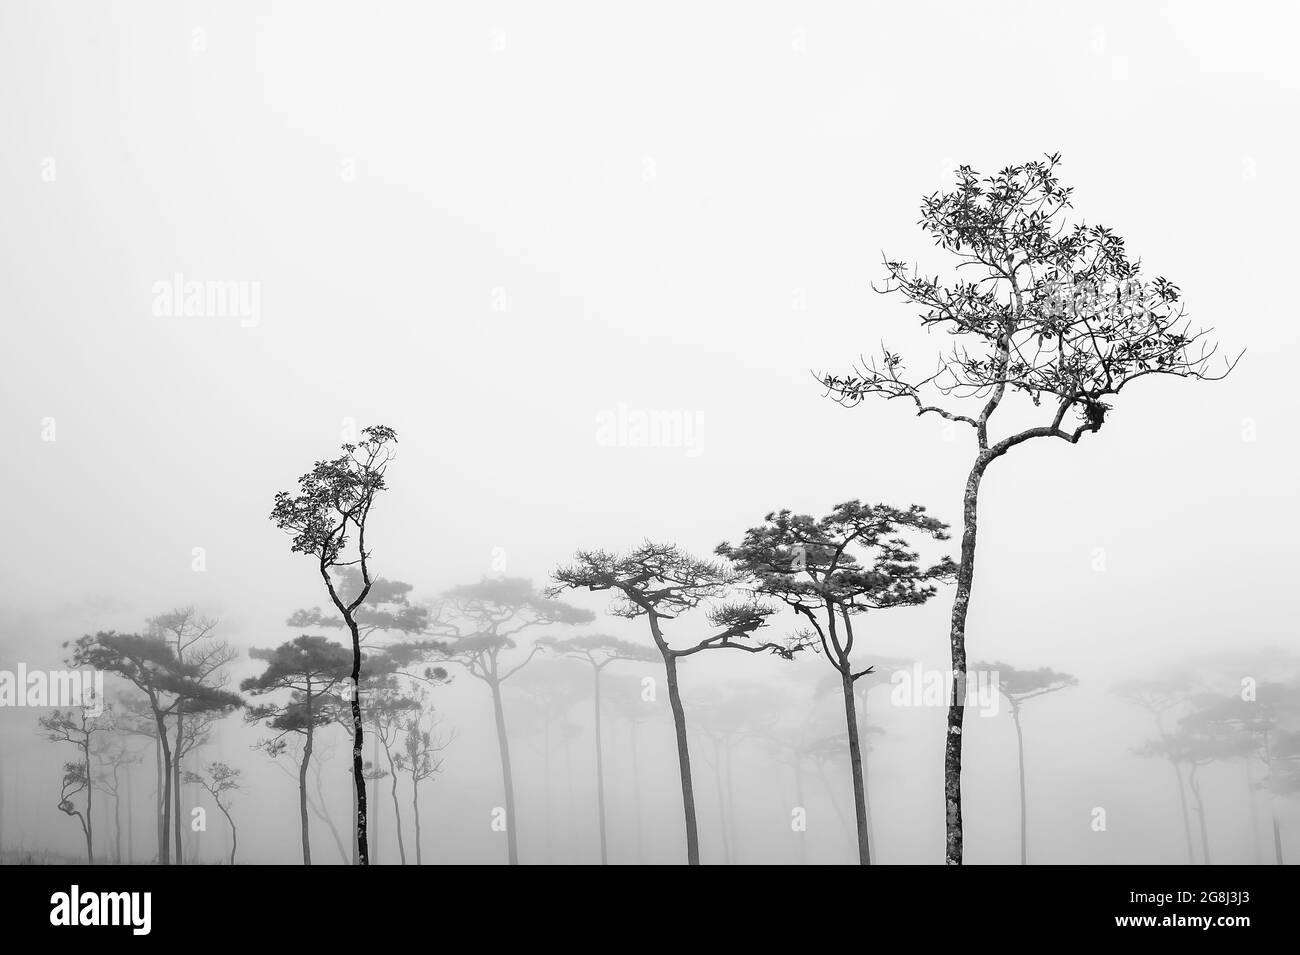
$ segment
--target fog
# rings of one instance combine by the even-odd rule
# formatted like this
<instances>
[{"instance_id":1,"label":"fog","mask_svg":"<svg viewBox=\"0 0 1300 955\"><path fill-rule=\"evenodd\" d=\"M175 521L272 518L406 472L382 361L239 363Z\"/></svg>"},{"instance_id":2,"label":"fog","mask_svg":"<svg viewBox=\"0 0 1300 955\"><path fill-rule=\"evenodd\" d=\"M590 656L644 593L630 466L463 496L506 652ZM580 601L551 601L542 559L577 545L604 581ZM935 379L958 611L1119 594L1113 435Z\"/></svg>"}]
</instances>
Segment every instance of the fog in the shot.
<instances>
[{"instance_id":1,"label":"fog","mask_svg":"<svg viewBox=\"0 0 1300 955\"><path fill-rule=\"evenodd\" d=\"M1248 748L1180 762L1141 752L1163 731L1124 685L1163 680L1168 731L1208 701L1268 694L1278 740L1295 732L1300 657L1288 607L1297 569L1294 352L1300 341L1286 285L1296 250L1299 70L1289 54L1300 13L1268 3L1229 17L1210 4L5 4L0 8L0 312L4 315L0 672L66 670L72 641L104 631L146 633L149 621L181 607L232 650L218 676L246 705L217 718L181 770L200 773L217 761L240 771L230 799L238 863L303 862L297 764L258 745L274 735L248 708L288 696L251 697L239 688L267 662L251 657L307 633L351 646L315 561L269 518L302 474L384 425L397 433L365 533L370 574L411 585L403 600L476 634L448 596L457 587L504 580L539 598L589 611L590 619L536 624L501 652L525 667L501 684L515 804L508 832L494 701L461 660L432 651L398 680L437 723L439 769L419 785L422 862L595 864L601 861L592 667L537 640L607 635L645 648L649 660L616 660L600 671L607 860L615 865L688 861L672 709L646 619L611 615L611 593L582 587L542 596L578 552L671 543L703 560L782 508L819 517L844 501L922 504L952 538L917 542L926 562L959 557L966 480L975 441L960 424L918 414L910 401L835 402L819 378L847 373L883 342L926 375L944 343L916 321L917 308L874 292L884 256L950 267L917 222L922 197L951 187L964 163L985 174L1059 151L1075 219L1114 227L1147 274L1169 276L1194 326L1244 357L1218 382L1152 375L1110 400L1105 428L1078 441L1027 441L984 475L979 503L979 562L964 637L972 669L1052 670L1075 680L1023 705L1026 854L1030 863L1268 863L1300 856L1295 756ZM855 809L839 676L815 647L787 658L722 647L679 659L702 864L856 864ZM951 579L927 603L864 613L855 620L857 684L873 863L940 864L945 860L945 690L939 702L902 697L916 675L950 670ZM0 705L0 859L7 863L86 861L78 820L59 809L65 767L75 747L44 738L51 707ZM1015 864L1021 860L1018 734L1008 701L995 693L996 713L966 706L961 774L966 863ZM116 801L99 788L91 813L97 862L151 863L159 853L154 741L106 730L142 762L126 765ZM351 740L333 721L318 729L309 820L314 865L351 862ZM368 790L371 863L415 862L411 776L373 779ZM180 787L183 862L229 861L230 829L203 789ZM690 647L713 632L705 614L717 599L666 621L667 643ZM782 640L808 623L780 604L755 637ZM446 632L375 629L366 652ZM997 433L1038 420L1028 400L1008 412ZM189 282L229 306L184 307ZM363 759L388 768L367 723ZM105 679L114 710L131 688L111 673ZM295 610L322 608L315 627L288 623Z\"/></svg>"}]
</instances>

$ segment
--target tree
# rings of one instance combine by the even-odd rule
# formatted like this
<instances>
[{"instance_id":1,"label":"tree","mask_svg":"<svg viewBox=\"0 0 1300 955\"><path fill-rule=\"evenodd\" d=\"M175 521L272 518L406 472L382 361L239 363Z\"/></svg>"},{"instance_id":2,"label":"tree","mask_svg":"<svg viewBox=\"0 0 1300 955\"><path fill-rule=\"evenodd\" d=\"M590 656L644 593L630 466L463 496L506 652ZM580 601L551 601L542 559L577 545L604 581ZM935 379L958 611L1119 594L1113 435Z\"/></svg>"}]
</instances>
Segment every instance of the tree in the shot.
<instances>
[{"instance_id":1,"label":"tree","mask_svg":"<svg viewBox=\"0 0 1300 955\"><path fill-rule=\"evenodd\" d=\"M446 593L447 603L460 624L449 622L442 625L441 631L451 637L441 649L446 657L462 665L469 674L487 685L491 693L504 790L508 860L511 865L518 864L515 798L509 743L502 694L502 684L526 666L542 648L535 644L521 660L508 662L507 657L519 647L518 639L525 631L541 626L586 624L593 620L595 614L540 594L528 579L504 578L484 578L480 583L459 586Z\"/></svg>"},{"instance_id":2,"label":"tree","mask_svg":"<svg viewBox=\"0 0 1300 955\"><path fill-rule=\"evenodd\" d=\"M150 619L146 623L147 633L169 641L179 663L193 667L192 679L201 685L224 689L226 681L221 671L237 656L229 644L212 636L218 621L199 615L193 607L183 607ZM211 709L195 715L198 724L187 731L184 697L177 699L172 714L175 720L175 738L172 754L175 864L182 865L182 824L181 787L184 758L205 736L205 731L216 716Z\"/></svg>"},{"instance_id":3,"label":"tree","mask_svg":"<svg viewBox=\"0 0 1300 955\"><path fill-rule=\"evenodd\" d=\"M399 722L402 731L400 740L401 750L395 757L396 769L410 774L412 782L412 801L416 865L422 865L422 840L419 795L420 783L441 773L444 760L442 753L455 739L455 730L445 733L440 731L441 719L422 706L408 711L401 716Z\"/></svg>"},{"instance_id":4,"label":"tree","mask_svg":"<svg viewBox=\"0 0 1300 955\"><path fill-rule=\"evenodd\" d=\"M948 558L924 567L902 534L912 532L946 541L947 525L925 514L925 508L916 504L905 510L881 504L868 506L855 499L839 505L821 520L784 510L767 514L764 523L747 531L741 545L720 544L715 553L731 561L755 593L781 600L812 627L810 642L839 674L853 784L859 864L871 864L866 796L854 683L874 671L872 666L854 667L852 656L855 645L854 618L870 611L925 604L937 591L936 582L951 579L956 568Z\"/></svg>"},{"instance_id":5,"label":"tree","mask_svg":"<svg viewBox=\"0 0 1300 955\"><path fill-rule=\"evenodd\" d=\"M737 582L737 574L719 564L695 558L673 544L646 542L623 555L600 550L578 552L573 563L555 570L552 594L568 590L613 591L612 614L630 619L645 617L653 641L664 663L675 726L689 865L699 865L698 829L685 716L678 679L678 661L705 650L734 649L750 653L772 653L790 659L799 647L795 642L759 642L752 639L754 633L764 626L773 609L754 602L725 602L721 600ZM705 617L713 632L680 649L670 646L664 633L664 623L709 603Z\"/></svg>"},{"instance_id":6,"label":"tree","mask_svg":"<svg viewBox=\"0 0 1300 955\"><path fill-rule=\"evenodd\" d=\"M78 820L85 840L88 865L95 865L93 838L93 813L92 750L94 738L109 728L104 713L97 717L89 716L85 706L78 711L56 709L53 713L39 718L38 723L49 741L69 743L78 749L79 755L76 760L65 762L58 807L61 812ZM84 813L76 805L73 798L84 793L85 803Z\"/></svg>"},{"instance_id":7,"label":"tree","mask_svg":"<svg viewBox=\"0 0 1300 955\"><path fill-rule=\"evenodd\" d=\"M233 792L242 788L238 780L242 771L232 768L223 762L218 761L208 764L203 773L186 772L186 782L200 785L208 792L228 823L231 833L230 865L234 866L237 848L237 828L228 808L227 801Z\"/></svg>"},{"instance_id":8,"label":"tree","mask_svg":"<svg viewBox=\"0 0 1300 955\"><path fill-rule=\"evenodd\" d=\"M304 865L311 865L307 786L306 782L316 730L336 720L337 689L353 672L352 653L340 644L319 636L302 635L271 650L251 649L250 656L267 664L263 672L242 682L240 689L255 696L288 691L288 700L251 707L246 715L248 723L263 722L274 734L258 743L273 758L285 752L287 735L294 734L302 737L303 743L298 769L301 842Z\"/></svg>"},{"instance_id":9,"label":"tree","mask_svg":"<svg viewBox=\"0 0 1300 955\"><path fill-rule=\"evenodd\" d=\"M351 699L354 790L356 794L356 827L359 865L369 865L366 794L362 768L364 734L360 700L362 654L359 624L356 614L370 592L372 583L365 535L370 512L378 494L386 488L385 475L397 441L396 432L387 426L364 427L360 443L343 443L341 455L328 461L317 461L312 470L298 478L298 492L281 491L276 495L271 518L276 527L293 535L291 551L313 558L332 602L346 624L352 639ZM331 575L338 568L356 566L361 578L361 589L348 601L342 600ZM352 559L347 549L352 533L356 533L356 556Z\"/></svg>"},{"instance_id":10,"label":"tree","mask_svg":"<svg viewBox=\"0 0 1300 955\"><path fill-rule=\"evenodd\" d=\"M880 358L860 363L850 374L820 376L830 396L850 407L872 397L912 402L918 416L932 414L972 429L976 445L963 496L963 537L949 635L953 683L945 745L946 863L962 863L961 753L966 663L966 626L975 568L978 495L987 467L1014 448L1041 437L1073 443L1101 429L1112 406L1104 400L1152 374L1210 381L1230 373L1240 355L1216 374L1208 329L1194 331L1185 319L1178 287L1164 277L1144 278L1139 261L1129 258L1123 239L1107 227L1070 222L1073 188L1061 185L1056 173L1061 158L1057 154L981 178L970 166L958 167L955 188L923 198L919 227L957 261L953 279L927 275L901 261L885 259L882 293L896 295L918 309L922 327L950 335L952 346L928 376L907 375L902 357L882 347ZM1045 423L992 436L993 418L1018 394Z\"/></svg>"},{"instance_id":11,"label":"tree","mask_svg":"<svg viewBox=\"0 0 1300 955\"><path fill-rule=\"evenodd\" d=\"M1027 833L1026 784L1023 735L1020 712L1022 705L1030 699L1077 685L1077 680L1074 676L1044 668L1032 670L1020 670L1000 662L988 664L976 664L977 669L996 673L999 690L1008 702L1017 737L1020 817L1020 865L1027 865Z\"/></svg>"},{"instance_id":12,"label":"tree","mask_svg":"<svg viewBox=\"0 0 1300 955\"><path fill-rule=\"evenodd\" d=\"M168 836L171 821L173 774L173 754L168 741L166 721L182 704L187 713L227 712L242 705L240 697L223 689L202 683L200 667L179 660L167 640L157 635L121 634L114 631L101 631L91 635L85 635L72 644L68 665L73 668L90 668L117 675L133 685L147 697L149 711L153 718L162 759L163 790L158 839L158 864L167 865L170 860Z\"/></svg>"},{"instance_id":13,"label":"tree","mask_svg":"<svg viewBox=\"0 0 1300 955\"><path fill-rule=\"evenodd\" d=\"M584 661L592 668L597 808L601 865L608 865L608 852L604 776L604 764L601 725L601 673L606 666L617 661L638 662L658 662L659 656L646 647L603 634L592 634L564 639L542 638L537 643L559 654Z\"/></svg>"},{"instance_id":14,"label":"tree","mask_svg":"<svg viewBox=\"0 0 1300 955\"><path fill-rule=\"evenodd\" d=\"M1122 699L1147 711L1154 719L1158 735L1155 747L1140 750L1145 755L1157 755L1165 757L1175 771L1188 863L1194 865L1195 859L1191 831L1190 818L1182 772L1181 752L1171 745L1166 717L1186 705L1192 696L1192 687L1187 679L1176 676L1163 678L1126 681L1116 686L1113 691Z\"/></svg>"}]
</instances>

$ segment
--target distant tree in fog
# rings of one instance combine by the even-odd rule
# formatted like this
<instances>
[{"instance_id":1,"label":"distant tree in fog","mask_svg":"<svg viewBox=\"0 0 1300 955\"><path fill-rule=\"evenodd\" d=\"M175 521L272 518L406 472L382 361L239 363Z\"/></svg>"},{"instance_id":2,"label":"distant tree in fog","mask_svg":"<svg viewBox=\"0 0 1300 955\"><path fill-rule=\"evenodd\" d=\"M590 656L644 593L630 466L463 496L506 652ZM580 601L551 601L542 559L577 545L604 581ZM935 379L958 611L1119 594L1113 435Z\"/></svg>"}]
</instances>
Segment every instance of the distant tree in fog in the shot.
<instances>
[{"instance_id":1,"label":"distant tree in fog","mask_svg":"<svg viewBox=\"0 0 1300 955\"><path fill-rule=\"evenodd\" d=\"M217 620L200 616L193 607L182 607L149 619L146 623L146 633L168 641L179 663L190 668L192 680L204 686L223 690L227 684L224 669L237 655L227 642L214 637ZM187 725L184 696L177 699L172 716L175 721L175 737L172 750L174 850L174 864L182 864L182 825L181 786L185 757L208 736L206 731L215 718L226 715L224 710L201 709L195 713L191 721L195 725Z\"/></svg>"},{"instance_id":2,"label":"distant tree in fog","mask_svg":"<svg viewBox=\"0 0 1300 955\"><path fill-rule=\"evenodd\" d=\"M572 564L559 568L553 575L555 584L549 592L555 594L568 590L611 591L614 597L612 614L630 619L645 617L652 639L663 660L675 726L686 833L688 864L699 865L699 839L686 723L678 679L678 660L706 650L734 649L750 653L773 653L789 660L800 647L797 642L761 642L752 638L774 611L753 601L722 602L738 582L736 573L718 563L697 559L674 545L647 542L622 555L601 551L578 551ZM664 631L664 624L707 604L705 619L713 632L682 648L672 648Z\"/></svg>"},{"instance_id":3,"label":"distant tree in fog","mask_svg":"<svg viewBox=\"0 0 1300 955\"><path fill-rule=\"evenodd\" d=\"M1205 736L1237 741L1247 762L1248 799L1253 800L1256 787L1249 772L1250 761L1257 758L1263 765L1267 778L1278 779L1275 770L1278 738L1285 737L1287 724L1294 725L1300 713L1300 687L1293 683L1265 682L1252 687L1250 692L1223 696L1202 696L1195 700L1195 709L1185 718L1189 728ZM1269 804L1275 864L1284 865L1282 841L1276 809L1271 799Z\"/></svg>"},{"instance_id":4,"label":"distant tree in fog","mask_svg":"<svg viewBox=\"0 0 1300 955\"><path fill-rule=\"evenodd\" d=\"M1131 680L1118 684L1112 691L1121 699L1146 711L1153 717L1158 735L1154 742L1138 749L1139 755L1164 757L1170 764L1175 773L1185 839L1188 864L1194 864L1195 856L1191 832L1190 816L1182 771L1183 755L1180 749L1172 745L1169 719L1188 704L1194 692L1194 687L1187 677L1179 675L1164 678Z\"/></svg>"},{"instance_id":5,"label":"distant tree in fog","mask_svg":"<svg viewBox=\"0 0 1300 955\"><path fill-rule=\"evenodd\" d=\"M212 712L228 712L243 705L238 695L204 682L201 666L180 661L171 642L156 634L123 634L112 631L102 631L80 638L72 644L67 664L72 668L90 668L120 677L138 689L147 700L162 755L163 795L158 827L158 863L166 866L170 861L169 840L173 790L173 754L168 738L166 722L181 705L190 716Z\"/></svg>"},{"instance_id":6,"label":"distant tree in fog","mask_svg":"<svg viewBox=\"0 0 1300 955\"><path fill-rule=\"evenodd\" d=\"M821 379L829 394L850 407L872 398L901 399L919 415L934 414L971 430L975 442L963 494L963 535L949 635L953 681L945 746L946 863L962 864L961 765L966 678L966 625L975 568L978 496L982 479L989 466L1016 447L1042 437L1072 444L1102 428L1112 407L1106 400L1148 375L1210 380L1226 375L1236 363L1226 361L1220 374L1210 364L1218 346L1207 343L1207 331L1193 330L1185 320L1178 287L1162 277L1146 279L1121 238L1108 227L1071 222L1072 188L1061 185L1056 173L1061 157L1055 154L984 177L966 165L957 168L955 188L924 197L919 227L956 261L952 276L927 275L902 261L886 260L883 293L896 295L919 312L920 325L949 339L930 373L908 374L902 357L882 346L880 357L841 376L826 374ZM995 415L1020 395L1021 412L1038 416L1041 423L1026 427L1018 423L1002 436L990 434Z\"/></svg>"},{"instance_id":7,"label":"distant tree in fog","mask_svg":"<svg viewBox=\"0 0 1300 955\"><path fill-rule=\"evenodd\" d=\"M130 766L143 760L138 753L132 752L129 746L130 732L123 724L130 721L119 719L114 708L111 731L103 734L93 744L92 753L98 768L93 777L94 786L113 800L113 832L114 842L113 863L122 865L121 814L122 791L125 784L129 785Z\"/></svg>"},{"instance_id":8,"label":"distant tree in fog","mask_svg":"<svg viewBox=\"0 0 1300 955\"><path fill-rule=\"evenodd\" d=\"M441 773L444 761L443 752L455 740L455 730L441 732L441 721L421 695L419 707L404 712L399 721L400 735L398 740L400 749L395 758L396 769L410 775L412 784L413 833L417 865L422 865L422 836L419 794L420 783Z\"/></svg>"},{"instance_id":9,"label":"distant tree in fog","mask_svg":"<svg viewBox=\"0 0 1300 955\"><path fill-rule=\"evenodd\" d=\"M951 579L957 568L947 556L929 566L924 566L903 535L914 534L947 540L947 525L927 515L924 508L916 504L905 510L881 504L870 506L854 500L840 504L821 520L784 510L767 514L762 524L747 531L740 545L720 544L715 553L731 561L755 593L782 601L810 626L806 638L839 674L854 796L859 863L871 864L866 796L854 683L874 671L872 666L852 662L856 642L853 620L866 612L925 604L937 591L937 583Z\"/></svg>"},{"instance_id":10,"label":"distant tree in fog","mask_svg":"<svg viewBox=\"0 0 1300 955\"><path fill-rule=\"evenodd\" d=\"M1021 708L1028 700L1077 685L1077 680L1074 676L1044 668L1032 670L1020 670L1001 662L976 664L975 670L997 672L998 689L1008 702L1017 737L1020 819L1020 865L1027 865L1027 816L1026 783L1023 734L1021 722Z\"/></svg>"},{"instance_id":11,"label":"distant tree in fog","mask_svg":"<svg viewBox=\"0 0 1300 955\"><path fill-rule=\"evenodd\" d=\"M348 627L352 645L351 694L348 702L351 712L353 757L352 762L356 808L355 824L359 865L370 863L367 835L367 801L362 770L364 733L360 699L362 657L360 624L356 615L369 593L372 583L366 537L367 524L377 495L386 488L385 475L397 442L396 432L387 426L373 426L362 429L360 443L343 443L341 456L316 463L311 470L299 478L297 493L282 491L277 493L270 517L276 527L293 535L291 551L312 557L331 600ZM332 577L336 569L354 565L360 573L361 587L351 600L343 600ZM353 532L356 536L355 558L347 549Z\"/></svg>"},{"instance_id":12,"label":"distant tree in fog","mask_svg":"<svg viewBox=\"0 0 1300 955\"><path fill-rule=\"evenodd\" d=\"M592 613L548 597L537 591L528 580L520 578L486 578L477 583L454 587L445 596L451 615L438 631L445 637L444 656L464 667L469 674L484 683L491 693L501 766L506 818L507 851L509 864L518 864L517 820L513 775L501 685L529 664L542 647L536 643L524 653L520 643L524 633L540 627L585 624L595 619Z\"/></svg>"},{"instance_id":13,"label":"distant tree in fog","mask_svg":"<svg viewBox=\"0 0 1300 955\"><path fill-rule=\"evenodd\" d=\"M353 656L348 648L319 636L302 635L271 650L250 649L250 658L267 663L263 673L242 681L241 690L256 697L287 693L287 698L250 707L246 714L248 723L261 723L273 732L257 744L273 759L287 752L287 737L295 735L303 739L298 768L301 849L304 865L312 865L309 827L307 777L317 731L336 720L339 704L338 689L352 676Z\"/></svg>"},{"instance_id":14,"label":"distant tree in fog","mask_svg":"<svg viewBox=\"0 0 1300 955\"><path fill-rule=\"evenodd\" d=\"M241 771L233 768L222 762L217 761L207 765L202 773L186 772L186 782L199 785L208 793L227 821L231 834L231 846L229 864L234 866L237 848L237 828L229 809L228 803L234 792L242 788L239 781Z\"/></svg>"},{"instance_id":15,"label":"distant tree in fog","mask_svg":"<svg viewBox=\"0 0 1300 955\"><path fill-rule=\"evenodd\" d=\"M78 820L85 840L88 865L95 865L93 830L93 776L92 751L96 736L107 732L112 718L107 712L98 716L89 716L86 706L76 710L64 711L56 709L50 714L38 718L38 724L48 741L71 744L78 750L78 758L64 763L58 807L59 811ZM84 811L75 804L77 796L84 796Z\"/></svg>"},{"instance_id":16,"label":"distant tree in fog","mask_svg":"<svg viewBox=\"0 0 1300 955\"><path fill-rule=\"evenodd\" d=\"M659 663L659 655L644 646L603 634L592 634L563 639L548 637L537 640L538 644L565 656L585 661L592 669L597 808L601 865L608 865L608 854L601 713L601 674L606 666L617 661Z\"/></svg>"}]
</instances>

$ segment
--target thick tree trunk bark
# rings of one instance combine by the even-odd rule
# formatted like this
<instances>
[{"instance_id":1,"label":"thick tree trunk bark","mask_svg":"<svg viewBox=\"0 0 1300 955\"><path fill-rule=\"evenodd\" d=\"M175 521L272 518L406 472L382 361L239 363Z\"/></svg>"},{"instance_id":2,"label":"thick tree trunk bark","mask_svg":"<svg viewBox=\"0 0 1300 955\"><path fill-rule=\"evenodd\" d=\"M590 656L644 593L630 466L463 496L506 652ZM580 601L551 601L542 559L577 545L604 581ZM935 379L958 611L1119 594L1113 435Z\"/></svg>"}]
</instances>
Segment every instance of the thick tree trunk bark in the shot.
<instances>
[{"instance_id":1,"label":"thick tree trunk bark","mask_svg":"<svg viewBox=\"0 0 1300 955\"><path fill-rule=\"evenodd\" d=\"M351 673L352 693L350 704L352 720L352 760L354 781L357 864L367 867L370 863L367 829L367 802L365 786L363 752L364 732L360 698L360 675L362 658L359 631L355 622L349 616L347 620L352 638L353 664Z\"/></svg>"},{"instance_id":2,"label":"thick tree trunk bark","mask_svg":"<svg viewBox=\"0 0 1300 955\"><path fill-rule=\"evenodd\" d=\"M862 766L862 758L853 681L846 660L841 671L842 691L850 758L850 765L854 794L858 862L862 865L871 865L869 837L867 826L866 802Z\"/></svg>"},{"instance_id":3,"label":"thick tree trunk bark","mask_svg":"<svg viewBox=\"0 0 1300 955\"><path fill-rule=\"evenodd\" d=\"M675 656L661 646L666 669L670 703L674 721L686 832L688 865L699 865L699 851L698 830L684 709L680 696Z\"/></svg>"},{"instance_id":4,"label":"thick tree trunk bark","mask_svg":"<svg viewBox=\"0 0 1300 955\"><path fill-rule=\"evenodd\" d=\"M492 681L490 685L492 693L493 708L497 733L503 781L507 834L508 864L518 865L515 800L507 731L500 685L498 681Z\"/></svg>"},{"instance_id":5,"label":"thick tree trunk bark","mask_svg":"<svg viewBox=\"0 0 1300 955\"><path fill-rule=\"evenodd\" d=\"M961 774L967 661L965 644L966 624L974 576L977 527L977 510L979 486L988 461L981 453L969 475L963 498L963 534L950 627L950 652L953 677L944 750L945 798L945 862L950 865L961 865L963 860L963 836Z\"/></svg>"}]
</instances>

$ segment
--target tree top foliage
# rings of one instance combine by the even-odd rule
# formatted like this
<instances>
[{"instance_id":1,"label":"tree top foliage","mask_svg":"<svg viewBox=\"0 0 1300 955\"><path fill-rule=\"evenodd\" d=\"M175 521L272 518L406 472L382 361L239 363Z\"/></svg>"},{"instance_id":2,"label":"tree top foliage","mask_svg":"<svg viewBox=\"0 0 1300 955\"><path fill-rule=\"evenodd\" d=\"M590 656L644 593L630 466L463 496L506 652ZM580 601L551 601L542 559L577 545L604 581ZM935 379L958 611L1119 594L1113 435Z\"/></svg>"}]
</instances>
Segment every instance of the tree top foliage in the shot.
<instances>
[{"instance_id":1,"label":"tree top foliage","mask_svg":"<svg viewBox=\"0 0 1300 955\"><path fill-rule=\"evenodd\" d=\"M739 545L719 544L714 553L730 561L754 592L772 596L797 609L825 609L856 613L868 610L922 604L937 592L936 583L952 578L957 568L947 556L929 567L923 566L903 535L907 530L947 541L947 525L929 516L920 504L901 509L882 504L870 505L854 500L839 504L821 520L785 509L767 514L762 524L749 529Z\"/></svg>"},{"instance_id":2,"label":"tree top foliage","mask_svg":"<svg viewBox=\"0 0 1300 955\"><path fill-rule=\"evenodd\" d=\"M975 428L981 450L1003 451L1026 438L1046 436L1075 441L1084 433L1100 430L1110 406L1103 401L1137 379L1156 374L1201 379L1225 377L1239 358L1213 363L1218 346L1207 339L1211 329L1193 330L1185 316L1178 286L1162 276L1146 279L1139 260L1129 256L1124 239L1110 228L1071 220L1073 189L1062 184L1057 174L1059 153L983 177L969 166L959 166L954 187L923 198L919 225L937 247L955 258L953 276L928 275L900 260L884 259L885 280L877 292L895 295L916 308L921 325L951 338L931 374L908 375L902 357L882 346L879 357L861 363L848 375L822 374L821 381L836 400L853 406L871 396L913 401L918 414L934 413ZM1047 402L1052 422L990 445L987 420L1007 392L1026 394L1035 406ZM978 413L935 402L948 398L986 402ZM1061 427L1066 414L1072 410L1082 422L1074 429Z\"/></svg>"}]
</instances>

